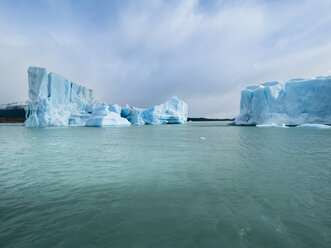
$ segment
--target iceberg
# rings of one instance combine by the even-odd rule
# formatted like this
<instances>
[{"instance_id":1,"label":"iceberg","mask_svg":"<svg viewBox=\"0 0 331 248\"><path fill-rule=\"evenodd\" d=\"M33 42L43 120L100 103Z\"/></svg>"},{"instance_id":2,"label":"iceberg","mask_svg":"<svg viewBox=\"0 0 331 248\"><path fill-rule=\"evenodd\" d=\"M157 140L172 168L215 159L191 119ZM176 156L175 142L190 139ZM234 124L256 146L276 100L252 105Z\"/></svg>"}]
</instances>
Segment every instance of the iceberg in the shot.
<instances>
[{"instance_id":1,"label":"iceberg","mask_svg":"<svg viewBox=\"0 0 331 248\"><path fill-rule=\"evenodd\" d=\"M331 76L327 76L310 79L293 79L285 83L281 82L270 82L255 86L249 86L241 92L240 113L235 119L233 124L238 125L270 125L271 123L277 125L297 125L309 123L312 124L331 124Z\"/></svg>"},{"instance_id":2,"label":"iceberg","mask_svg":"<svg viewBox=\"0 0 331 248\"><path fill-rule=\"evenodd\" d=\"M110 110L108 106L103 106L94 110L91 117L87 120L86 125L87 126L93 127L114 126L129 126L132 124L126 119L121 117L118 113L111 111Z\"/></svg>"},{"instance_id":3,"label":"iceberg","mask_svg":"<svg viewBox=\"0 0 331 248\"><path fill-rule=\"evenodd\" d=\"M176 124L187 122L188 110L187 104L175 97L171 97L167 102L148 109L144 109L127 106L123 108L116 104L109 105L94 100L92 90L72 82L65 78L52 72L48 74L46 68L34 67L28 67L29 100L25 108L26 116L25 126L30 127L63 126L126 126L133 124L135 125Z\"/></svg>"},{"instance_id":4,"label":"iceberg","mask_svg":"<svg viewBox=\"0 0 331 248\"><path fill-rule=\"evenodd\" d=\"M144 125L146 124L144 118L143 120L142 113L146 110L144 109L133 107L128 106L130 105L126 105L121 111L121 116L127 119L131 124L136 125Z\"/></svg>"},{"instance_id":5,"label":"iceberg","mask_svg":"<svg viewBox=\"0 0 331 248\"><path fill-rule=\"evenodd\" d=\"M146 109L131 107L127 104L121 111L121 116L127 119L131 124L136 125L143 125L172 124L182 124L187 122L188 112L188 108L186 103L174 96L166 102L162 104L154 106L154 107Z\"/></svg>"},{"instance_id":6,"label":"iceberg","mask_svg":"<svg viewBox=\"0 0 331 248\"><path fill-rule=\"evenodd\" d=\"M121 115L121 108L122 110L121 106L120 106L117 104L111 104L110 106L109 104L109 108L108 106L110 112L114 112L118 114L119 115Z\"/></svg>"},{"instance_id":7,"label":"iceberg","mask_svg":"<svg viewBox=\"0 0 331 248\"><path fill-rule=\"evenodd\" d=\"M69 81L65 78L52 72L48 74L46 68L33 67L29 67L28 70L29 96L29 101L25 109L26 113L26 117L25 126L29 127L62 126L84 126L89 117L90 117L93 110L103 104L95 101L94 102L92 90Z\"/></svg>"}]
</instances>

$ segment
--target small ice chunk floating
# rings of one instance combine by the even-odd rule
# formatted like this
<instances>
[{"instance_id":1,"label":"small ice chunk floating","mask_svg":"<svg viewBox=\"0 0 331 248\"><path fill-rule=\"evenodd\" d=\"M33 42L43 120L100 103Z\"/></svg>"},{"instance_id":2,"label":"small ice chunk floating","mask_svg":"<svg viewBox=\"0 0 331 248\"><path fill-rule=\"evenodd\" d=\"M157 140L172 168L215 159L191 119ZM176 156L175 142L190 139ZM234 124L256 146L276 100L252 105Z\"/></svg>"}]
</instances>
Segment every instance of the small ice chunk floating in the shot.
<instances>
[{"instance_id":1,"label":"small ice chunk floating","mask_svg":"<svg viewBox=\"0 0 331 248\"><path fill-rule=\"evenodd\" d=\"M86 125L87 126L95 127L112 126L129 126L131 125L129 121L127 119L123 118L117 113L113 111L110 111L108 106L103 106L94 110L91 117L87 120Z\"/></svg>"},{"instance_id":2,"label":"small ice chunk floating","mask_svg":"<svg viewBox=\"0 0 331 248\"><path fill-rule=\"evenodd\" d=\"M319 77L311 79L293 79L285 83L281 82L272 82L266 83L256 86L249 86L241 92L240 113L232 123L236 125L269 125L271 124L280 126L285 125L318 124L331 124L331 75L324 77Z\"/></svg>"},{"instance_id":3,"label":"small ice chunk floating","mask_svg":"<svg viewBox=\"0 0 331 248\"><path fill-rule=\"evenodd\" d=\"M46 68L30 67L28 69L29 96L29 100L25 109L26 113L26 117L25 126L30 127L65 126L120 126L153 124L179 124L186 123L188 114L188 109L187 104L175 97L171 97L166 103L147 109L143 109L127 106L123 108L116 104L107 105L107 104L94 100L92 90L72 82L63 77L52 72L48 74Z\"/></svg>"},{"instance_id":4,"label":"small ice chunk floating","mask_svg":"<svg viewBox=\"0 0 331 248\"><path fill-rule=\"evenodd\" d=\"M318 124L304 124L296 126L299 128L309 128L324 129L331 129L331 126L330 125Z\"/></svg>"}]
</instances>

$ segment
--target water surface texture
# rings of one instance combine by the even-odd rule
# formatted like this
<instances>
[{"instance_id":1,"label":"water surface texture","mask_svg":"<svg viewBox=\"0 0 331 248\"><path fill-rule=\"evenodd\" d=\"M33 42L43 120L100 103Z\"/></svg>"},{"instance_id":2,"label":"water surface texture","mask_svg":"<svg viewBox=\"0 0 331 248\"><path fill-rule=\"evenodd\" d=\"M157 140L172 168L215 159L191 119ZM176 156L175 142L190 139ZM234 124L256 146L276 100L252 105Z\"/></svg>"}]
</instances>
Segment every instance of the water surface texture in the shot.
<instances>
[{"instance_id":1,"label":"water surface texture","mask_svg":"<svg viewBox=\"0 0 331 248\"><path fill-rule=\"evenodd\" d=\"M331 130L290 128L282 129L228 126L221 122L201 122L181 125L115 127L111 128L27 128L17 125L0 125L0 247L196 247L330 247L331 241Z\"/></svg>"}]
</instances>

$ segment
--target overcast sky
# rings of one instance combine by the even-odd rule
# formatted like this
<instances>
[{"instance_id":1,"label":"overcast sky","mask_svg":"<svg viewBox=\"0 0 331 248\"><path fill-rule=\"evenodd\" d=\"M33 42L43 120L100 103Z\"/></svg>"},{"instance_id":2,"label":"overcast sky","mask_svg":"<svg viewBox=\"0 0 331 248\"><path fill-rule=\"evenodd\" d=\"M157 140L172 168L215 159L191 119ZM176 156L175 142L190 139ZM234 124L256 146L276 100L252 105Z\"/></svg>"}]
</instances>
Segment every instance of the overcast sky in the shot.
<instances>
[{"instance_id":1,"label":"overcast sky","mask_svg":"<svg viewBox=\"0 0 331 248\"><path fill-rule=\"evenodd\" d=\"M0 103L27 100L27 69L30 65L44 67L73 81L93 89L95 98L109 103L128 104L139 107L146 107L161 103L174 94L189 104L189 116L224 117L233 117L239 113L240 91L248 85L254 85L267 81L285 81L292 78L312 77L331 74L331 0L290 1L267 1L161 0L103 1L81 0L0 0Z\"/></svg>"}]
</instances>

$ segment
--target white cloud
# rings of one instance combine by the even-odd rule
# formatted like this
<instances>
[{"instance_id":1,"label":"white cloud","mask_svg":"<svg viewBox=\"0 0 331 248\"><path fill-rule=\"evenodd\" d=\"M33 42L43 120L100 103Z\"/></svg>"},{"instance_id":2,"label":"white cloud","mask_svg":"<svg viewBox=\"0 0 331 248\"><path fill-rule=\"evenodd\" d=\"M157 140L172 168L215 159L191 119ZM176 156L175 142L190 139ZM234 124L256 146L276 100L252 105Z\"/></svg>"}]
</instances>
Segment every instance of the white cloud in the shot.
<instances>
[{"instance_id":1,"label":"white cloud","mask_svg":"<svg viewBox=\"0 0 331 248\"><path fill-rule=\"evenodd\" d=\"M176 95L189 103L191 116L232 117L239 111L240 89L248 85L273 80L284 80L294 77L308 77L330 72L331 36L329 32L331 3L326 1L301 1L300 5L294 2L282 1L275 3L259 1L217 1L208 8L201 6L205 1L134 1L127 3L119 2L120 6L109 6L107 0L102 9L98 6L95 13L87 7L78 9L75 2L64 2L46 1L48 7L40 18L30 22L26 14L17 19L8 16L21 9L1 5L0 16L0 102L6 102L25 99L27 89L26 68L30 65L39 65L63 75L72 80L94 89L96 96L107 102L125 103L145 107L160 103L172 95ZM105 14L99 18L98 12ZM44 15L51 16L45 20Z\"/></svg>"}]
</instances>

